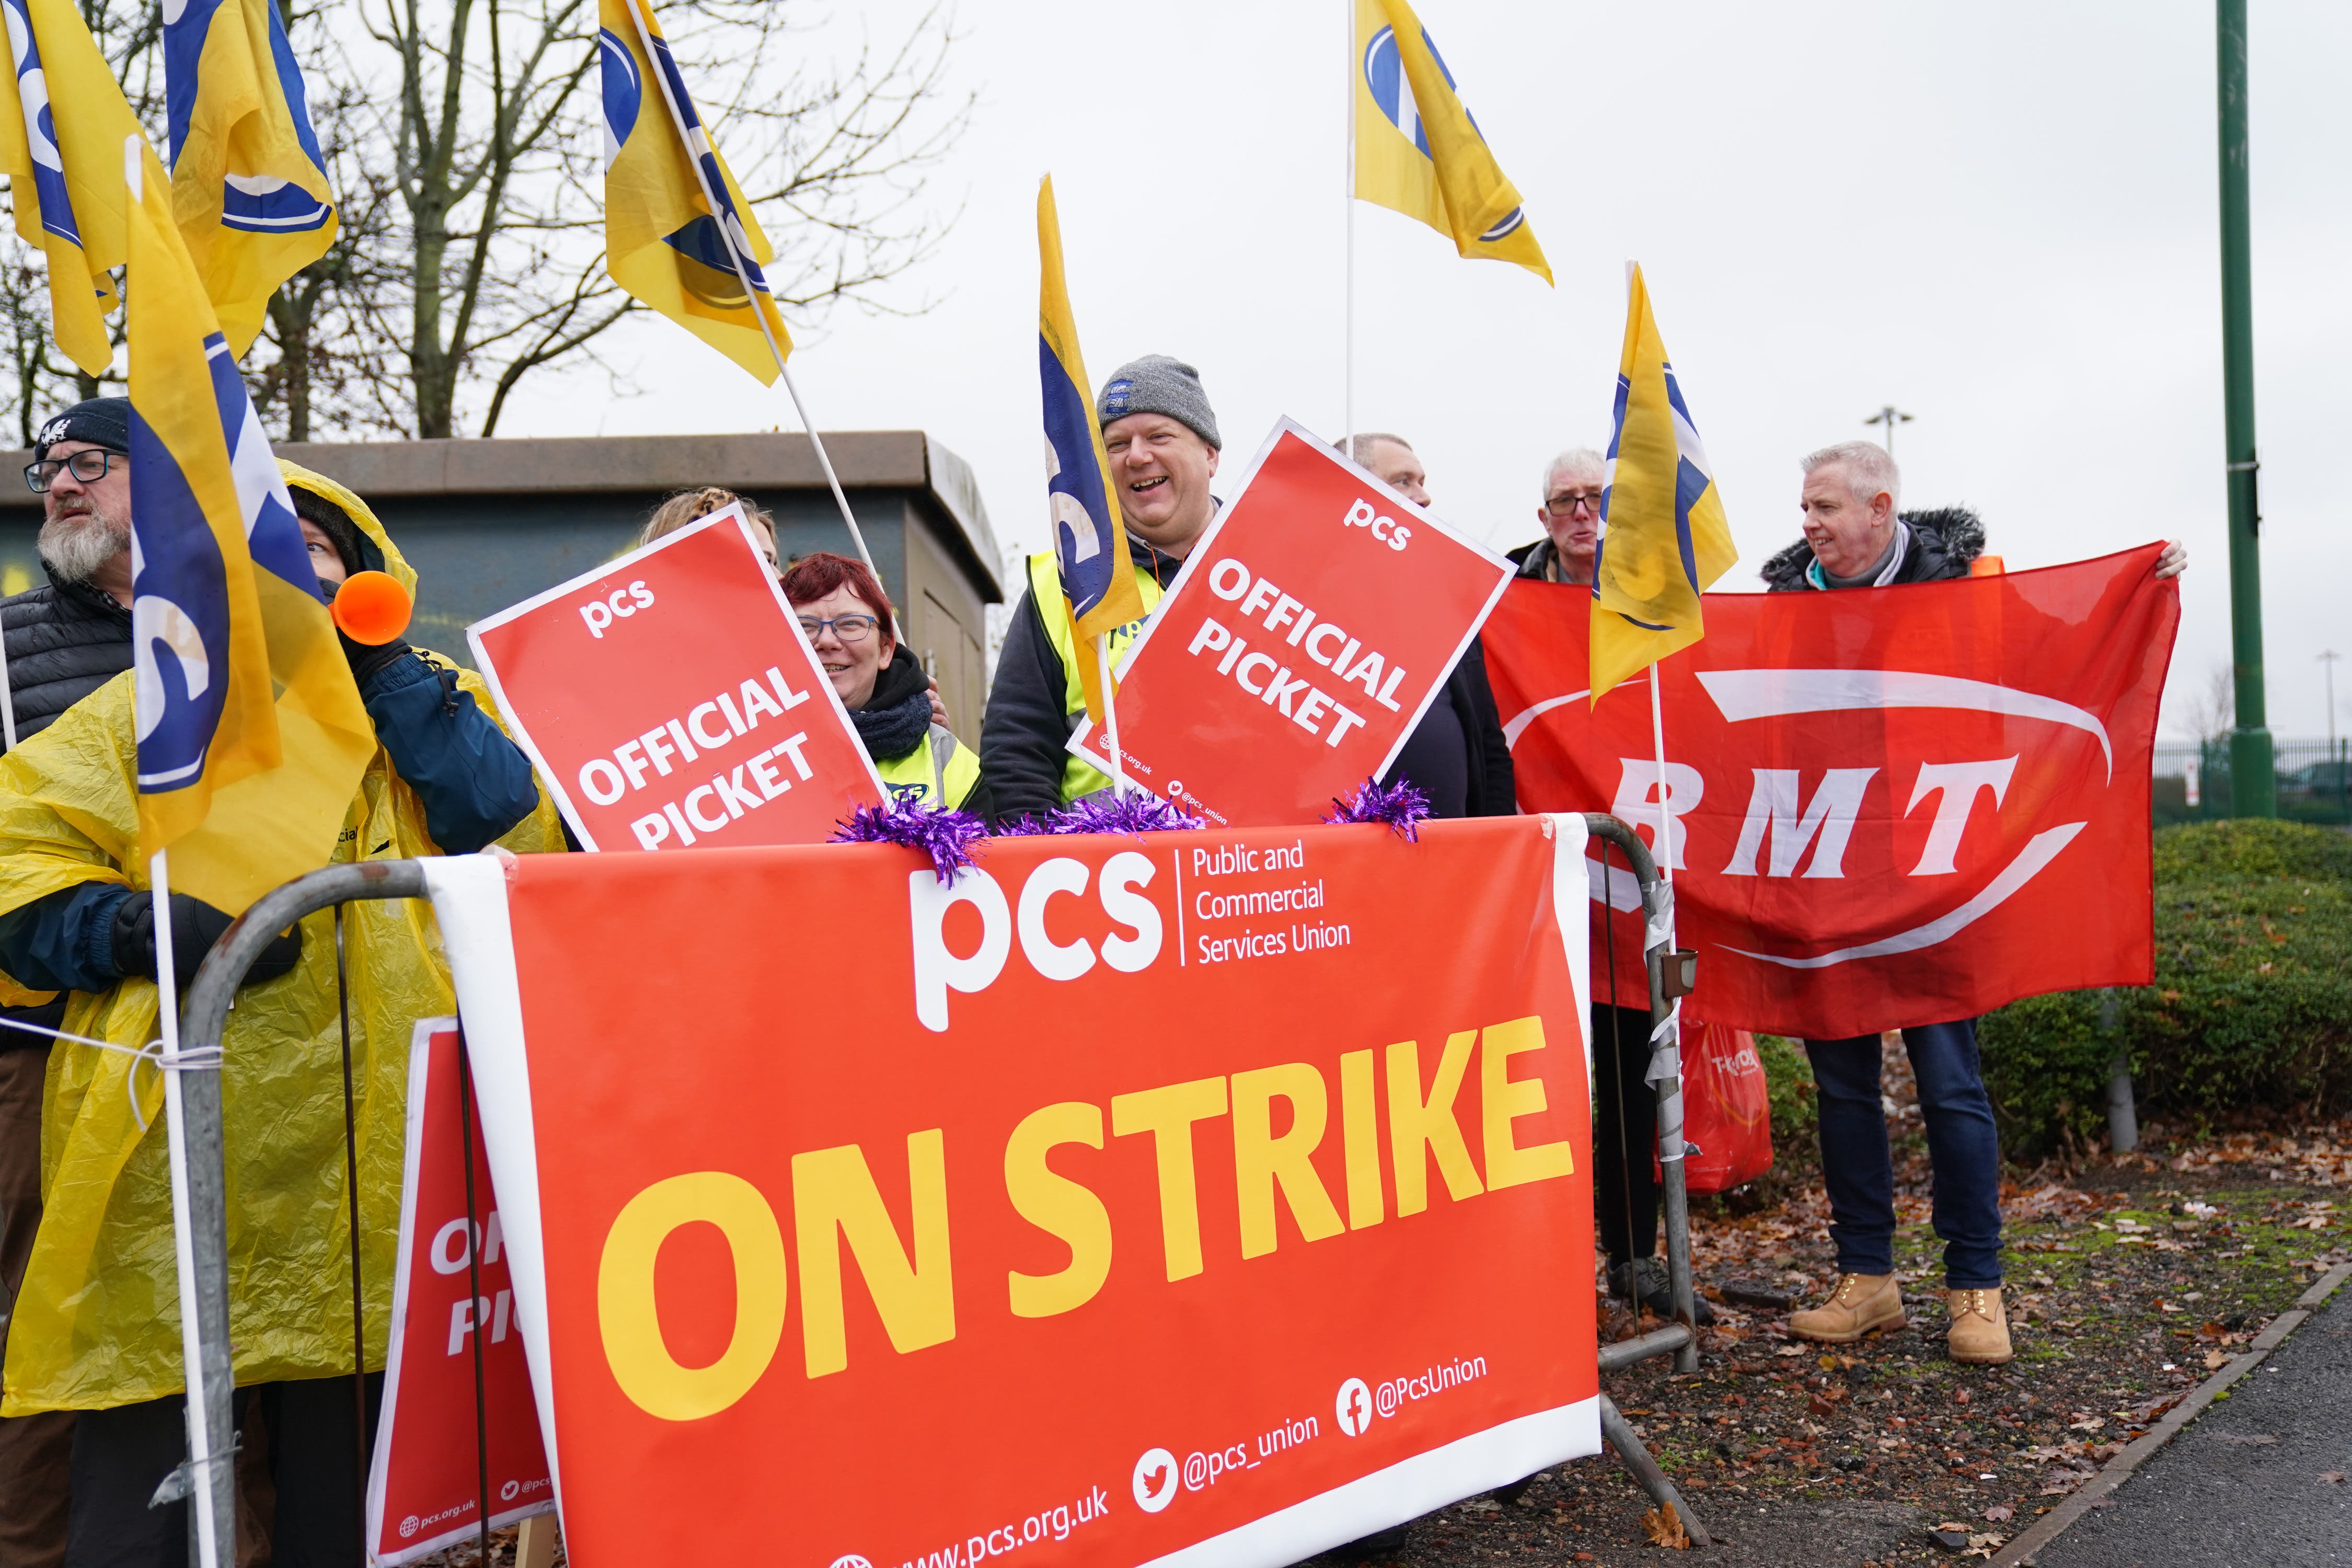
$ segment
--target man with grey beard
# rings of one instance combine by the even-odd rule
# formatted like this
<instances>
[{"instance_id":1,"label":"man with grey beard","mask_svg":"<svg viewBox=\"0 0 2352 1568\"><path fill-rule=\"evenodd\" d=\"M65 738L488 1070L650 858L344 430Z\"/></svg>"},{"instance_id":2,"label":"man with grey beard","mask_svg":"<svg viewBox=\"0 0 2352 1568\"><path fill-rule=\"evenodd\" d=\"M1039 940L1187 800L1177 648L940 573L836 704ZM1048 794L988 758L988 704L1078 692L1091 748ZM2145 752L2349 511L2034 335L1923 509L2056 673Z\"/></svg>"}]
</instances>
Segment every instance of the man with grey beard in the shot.
<instances>
[{"instance_id":1,"label":"man with grey beard","mask_svg":"<svg viewBox=\"0 0 2352 1568\"><path fill-rule=\"evenodd\" d=\"M31 736L132 664L128 398L86 400L43 425L25 479L46 503L38 546L49 584L0 601L9 701L16 737ZM12 1314L41 1215L40 1130L49 1036L34 1031L59 1027L67 998L62 993L45 1005L0 1009L0 1286ZM0 1568L52 1568L64 1560L73 1415L60 1412L0 1419Z\"/></svg>"}]
</instances>

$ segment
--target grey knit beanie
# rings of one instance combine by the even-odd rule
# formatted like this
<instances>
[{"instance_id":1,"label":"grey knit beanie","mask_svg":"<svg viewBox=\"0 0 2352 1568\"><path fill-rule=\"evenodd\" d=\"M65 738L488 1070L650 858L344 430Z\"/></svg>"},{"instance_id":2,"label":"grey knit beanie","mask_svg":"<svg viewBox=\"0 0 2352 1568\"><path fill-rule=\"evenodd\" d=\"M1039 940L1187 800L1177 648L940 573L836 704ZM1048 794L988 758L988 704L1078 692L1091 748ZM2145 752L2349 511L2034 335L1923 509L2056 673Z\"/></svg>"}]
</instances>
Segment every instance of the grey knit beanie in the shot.
<instances>
[{"instance_id":1,"label":"grey knit beanie","mask_svg":"<svg viewBox=\"0 0 2352 1568\"><path fill-rule=\"evenodd\" d=\"M1150 354L1123 364L1103 385L1097 403L1097 422L1105 426L1129 415L1152 413L1164 415L1184 424L1213 449L1223 449L1214 416L1195 368L1167 355Z\"/></svg>"}]
</instances>

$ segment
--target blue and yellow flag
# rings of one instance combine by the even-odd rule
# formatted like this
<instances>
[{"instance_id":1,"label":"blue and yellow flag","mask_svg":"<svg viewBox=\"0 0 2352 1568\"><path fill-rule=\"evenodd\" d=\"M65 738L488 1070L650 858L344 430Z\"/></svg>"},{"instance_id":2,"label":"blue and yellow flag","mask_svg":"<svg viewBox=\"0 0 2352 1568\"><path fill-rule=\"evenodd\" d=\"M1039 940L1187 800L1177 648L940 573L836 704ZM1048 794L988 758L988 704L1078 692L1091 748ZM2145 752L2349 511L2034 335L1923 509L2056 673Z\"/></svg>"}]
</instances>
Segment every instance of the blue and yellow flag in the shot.
<instances>
[{"instance_id":1,"label":"blue and yellow flag","mask_svg":"<svg viewBox=\"0 0 2352 1568\"><path fill-rule=\"evenodd\" d=\"M1593 701L1619 682L1703 637L1700 595L1735 563L1738 555L1698 434L1671 369L1639 268L1629 268L1629 312L1615 398L1614 426L1607 456L1609 478L1601 507L1604 531L1595 559L1590 661Z\"/></svg>"},{"instance_id":2,"label":"blue and yellow flag","mask_svg":"<svg viewBox=\"0 0 2352 1568\"><path fill-rule=\"evenodd\" d=\"M626 292L699 337L765 384L773 384L792 342L761 270L774 254L698 114L646 0L600 0L600 48L606 160L605 199L608 273Z\"/></svg>"},{"instance_id":3,"label":"blue and yellow flag","mask_svg":"<svg viewBox=\"0 0 2352 1568\"><path fill-rule=\"evenodd\" d=\"M1041 183L1037 211L1041 276L1039 343L1050 512L1054 521L1060 578L1081 646L1146 615L1090 395L1067 295L1056 209L1049 176ZM1106 721L1097 664L1090 656L1078 659L1088 716L1097 726Z\"/></svg>"},{"instance_id":4,"label":"blue and yellow flag","mask_svg":"<svg viewBox=\"0 0 2352 1568\"><path fill-rule=\"evenodd\" d=\"M1462 258L1512 261L1552 282L1548 264L1528 225L1518 194L1495 161L1432 40L1404 0L1355 0L1353 196L1415 217L1454 240Z\"/></svg>"},{"instance_id":5,"label":"blue and yellow flag","mask_svg":"<svg viewBox=\"0 0 2352 1568\"><path fill-rule=\"evenodd\" d=\"M72 0L0 0L11 68L0 105L0 173L8 175L17 233L47 254L53 321L58 346L85 374L96 377L107 373L114 357L104 318L117 298L109 272L125 261L123 142L141 130L119 84Z\"/></svg>"},{"instance_id":6,"label":"blue and yellow flag","mask_svg":"<svg viewBox=\"0 0 2352 1568\"><path fill-rule=\"evenodd\" d=\"M268 299L286 279L327 252L339 224L318 140L307 110L304 81L275 0L185 0L163 8L166 108L174 208L187 247L234 353L241 358L259 332Z\"/></svg>"},{"instance_id":7,"label":"blue and yellow flag","mask_svg":"<svg viewBox=\"0 0 2352 1568\"><path fill-rule=\"evenodd\" d=\"M138 137L117 151L124 188L138 193L128 224L132 615L141 853L173 847L173 885L226 910L240 911L270 888L328 863L377 742L336 635L284 482L174 219L172 188L154 153Z\"/></svg>"}]
</instances>

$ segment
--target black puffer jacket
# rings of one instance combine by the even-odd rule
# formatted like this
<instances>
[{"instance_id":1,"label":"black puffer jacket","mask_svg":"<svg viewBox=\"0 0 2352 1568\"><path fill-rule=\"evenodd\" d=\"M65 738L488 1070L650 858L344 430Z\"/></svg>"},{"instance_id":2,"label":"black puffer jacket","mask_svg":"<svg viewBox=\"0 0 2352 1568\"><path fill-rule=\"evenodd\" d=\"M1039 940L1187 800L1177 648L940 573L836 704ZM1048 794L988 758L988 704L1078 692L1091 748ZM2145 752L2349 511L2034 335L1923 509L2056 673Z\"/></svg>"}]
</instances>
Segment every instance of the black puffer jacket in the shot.
<instances>
[{"instance_id":1,"label":"black puffer jacket","mask_svg":"<svg viewBox=\"0 0 2352 1568\"><path fill-rule=\"evenodd\" d=\"M1955 507L1898 514L1912 532L1904 560L1887 586L1968 576L1969 564L1983 552L1986 532L1977 515L1970 509ZM1799 591L1813 586L1807 574L1815 562L1811 544L1801 539L1769 559L1759 572L1770 592Z\"/></svg>"},{"instance_id":2,"label":"black puffer jacket","mask_svg":"<svg viewBox=\"0 0 2352 1568\"><path fill-rule=\"evenodd\" d=\"M20 739L40 732L68 709L133 664L131 613L87 584L58 583L53 574L50 584L0 600L0 622L5 622L5 650L16 729Z\"/></svg>"}]
</instances>

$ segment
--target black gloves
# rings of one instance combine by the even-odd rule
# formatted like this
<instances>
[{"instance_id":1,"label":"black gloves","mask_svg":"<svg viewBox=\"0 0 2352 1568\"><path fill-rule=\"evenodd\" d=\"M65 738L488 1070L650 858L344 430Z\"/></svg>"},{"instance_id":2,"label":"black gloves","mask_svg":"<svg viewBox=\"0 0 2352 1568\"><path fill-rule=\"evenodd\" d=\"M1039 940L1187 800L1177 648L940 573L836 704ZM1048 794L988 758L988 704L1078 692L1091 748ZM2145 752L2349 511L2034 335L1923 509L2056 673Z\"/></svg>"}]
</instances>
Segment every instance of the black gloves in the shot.
<instances>
[{"instance_id":1,"label":"black gloves","mask_svg":"<svg viewBox=\"0 0 2352 1568\"><path fill-rule=\"evenodd\" d=\"M236 918L186 893L171 894L173 947L176 983L184 988L192 982L203 959ZM116 907L110 928L114 966L124 976L158 977L152 897L145 891L134 891ZM248 970L243 983L247 984L277 978L291 971L302 953L301 933L299 924L268 943Z\"/></svg>"},{"instance_id":2,"label":"black gloves","mask_svg":"<svg viewBox=\"0 0 2352 1568\"><path fill-rule=\"evenodd\" d=\"M384 644L373 646L358 642L343 633L338 625L338 636L356 684L363 688L372 678L415 650L405 640L396 637ZM321 586L331 605L342 585L339 583L322 583Z\"/></svg>"}]
</instances>

